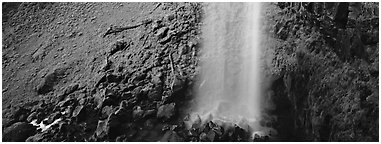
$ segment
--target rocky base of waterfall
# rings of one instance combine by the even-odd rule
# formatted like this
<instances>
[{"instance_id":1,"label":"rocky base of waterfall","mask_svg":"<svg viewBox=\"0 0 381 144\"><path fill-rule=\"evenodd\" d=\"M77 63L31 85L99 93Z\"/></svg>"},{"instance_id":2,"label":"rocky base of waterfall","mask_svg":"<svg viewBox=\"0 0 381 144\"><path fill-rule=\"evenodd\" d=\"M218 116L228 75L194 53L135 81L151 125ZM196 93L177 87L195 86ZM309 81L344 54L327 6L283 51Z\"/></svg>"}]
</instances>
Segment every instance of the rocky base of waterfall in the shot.
<instances>
[{"instance_id":1,"label":"rocky base of waterfall","mask_svg":"<svg viewBox=\"0 0 381 144\"><path fill-rule=\"evenodd\" d=\"M273 78L270 95L277 108L266 111L278 119L270 125L278 131L278 136L252 134L237 125L225 128L210 121L206 122L196 121L190 123L185 113L193 99L192 88L199 72L199 58L201 45L202 3L158 3L3 3L2 88L2 141L26 141L30 142L75 141L87 142L92 141L161 141L165 142L190 141L212 142L217 141L378 141L379 134L378 119L378 26L378 3L268 3L267 7L265 31L269 32L268 50L273 54L269 73Z\"/></svg>"}]
</instances>

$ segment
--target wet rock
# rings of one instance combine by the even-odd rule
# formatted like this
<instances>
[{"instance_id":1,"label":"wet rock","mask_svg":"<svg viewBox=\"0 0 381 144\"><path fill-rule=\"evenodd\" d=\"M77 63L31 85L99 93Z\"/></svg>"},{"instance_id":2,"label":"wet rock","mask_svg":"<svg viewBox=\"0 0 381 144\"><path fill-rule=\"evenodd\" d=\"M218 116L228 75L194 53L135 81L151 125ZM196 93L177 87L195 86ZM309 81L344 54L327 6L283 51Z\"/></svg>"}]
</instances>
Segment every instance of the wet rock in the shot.
<instances>
[{"instance_id":1,"label":"wet rock","mask_svg":"<svg viewBox=\"0 0 381 144\"><path fill-rule=\"evenodd\" d=\"M47 122L48 124L49 122L49 124L54 122L54 121L60 117L61 117L61 113L58 111L55 112L50 115L49 116Z\"/></svg>"},{"instance_id":2,"label":"wet rock","mask_svg":"<svg viewBox=\"0 0 381 144\"><path fill-rule=\"evenodd\" d=\"M2 140L4 142L21 142L25 141L28 137L36 133L35 127L34 127L30 124L23 122L18 122L16 123L15 123L9 127L8 126L5 130L4 128Z\"/></svg>"},{"instance_id":3,"label":"wet rock","mask_svg":"<svg viewBox=\"0 0 381 144\"><path fill-rule=\"evenodd\" d=\"M175 103L173 103L169 104L163 105L158 108L157 117L160 118L170 119L175 113Z\"/></svg>"},{"instance_id":4,"label":"wet rock","mask_svg":"<svg viewBox=\"0 0 381 144\"><path fill-rule=\"evenodd\" d=\"M168 27L163 27L159 29L158 29L157 33L154 35L159 39L160 39L166 36L169 29Z\"/></svg>"}]
</instances>

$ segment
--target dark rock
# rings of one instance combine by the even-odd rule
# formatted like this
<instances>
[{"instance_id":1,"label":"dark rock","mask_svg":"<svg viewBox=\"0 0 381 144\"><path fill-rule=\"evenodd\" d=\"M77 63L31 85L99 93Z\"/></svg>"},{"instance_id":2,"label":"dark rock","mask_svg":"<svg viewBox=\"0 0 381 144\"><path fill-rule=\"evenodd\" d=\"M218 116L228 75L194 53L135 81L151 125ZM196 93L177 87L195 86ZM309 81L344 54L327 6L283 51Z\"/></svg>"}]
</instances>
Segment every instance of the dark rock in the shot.
<instances>
[{"instance_id":1,"label":"dark rock","mask_svg":"<svg viewBox=\"0 0 381 144\"><path fill-rule=\"evenodd\" d=\"M124 79L122 75L114 74L107 74L106 77L108 83L118 83L122 81Z\"/></svg>"},{"instance_id":2,"label":"dark rock","mask_svg":"<svg viewBox=\"0 0 381 144\"><path fill-rule=\"evenodd\" d=\"M2 122L3 128L7 127L14 123L14 119L4 118L3 117Z\"/></svg>"},{"instance_id":3,"label":"dark rock","mask_svg":"<svg viewBox=\"0 0 381 144\"><path fill-rule=\"evenodd\" d=\"M130 129L126 134L127 138L130 139L136 136L138 132L136 129Z\"/></svg>"},{"instance_id":4,"label":"dark rock","mask_svg":"<svg viewBox=\"0 0 381 144\"><path fill-rule=\"evenodd\" d=\"M108 117L107 128L108 126L108 137L109 135L110 139L115 139L118 135L122 134L120 133L121 129L120 125L121 123L118 119L116 115L112 114Z\"/></svg>"},{"instance_id":5,"label":"dark rock","mask_svg":"<svg viewBox=\"0 0 381 144\"><path fill-rule=\"evenodd\" d=\"M347 2L342 2L341 4L340 2L336 10L336 15L334 17L334 21L339 28L345 29L348 21L349 9L349 3Z\"/></svg>"},{"instance_id":6,"label":"dark rock","mask_svg":"<svg viewBox=\"0 0 381 144\"><path fill-rule=\"evenodd\" d=\"M9 127L5 128L3 132L3 136L2 141L5 142L21 142L25 141L28 137L36 133L35 127L34 127L30 124L23 122L19 122L15 123Z\"/></svg>"},{"instance_id":7,"label":"dark rock","mask_svg":"<svg viewBox=\"0 0 381 144\"><path fill-rule=\"evenodd\" d=\"M157 86L152 89L153 90L148 91L147 97L149 97L147 98L153 101L157 101L161 100L163 90L162 86Z\"/></svg>"},{"instance_id":8,"label":"dark rock","mask_svg":"<svg viewBox=\"0 0 381 144\"><path fill-rule=\"evenodd\" d=\"M20 122L25 121L26 121L27 117L27 115L28 114L24 113L20 115L18 121L22 121Z\"/></svg>"},{"instance_id":9,"label":"dark rock","mask_svg":"<svg viewBox=\"0 0 381 144\"><path fill-rule=\"evenodd\" d=\"M68 128L66 127L70 126L66 123L59 123L58 130L59 128L59 132L63 133L68 132Z\"/></svg>"},{"instance_id":10,"label":"dark rock","mask_svg":"<svg viewBox=\"0 0 381 144\"><path fill-rule=\"evenodd\" d=\"M27 117L27 114L28 116L30 110L27 109L23 107L17 106L19 107L15 107L17 108L13 109L12 115L12 118L17 121L25 121Z\"/></svg>"},{"instance_id":11,"label":"dark rock","mask_svg":"<svg viewBox=\"0 0 381 144\"><path fill-rule=\"evenodd\" d=\"M154 127L154 123L152 119L149 119L145 121L144 126L144 127L148 129L152 129Z\"/></svg>"},{"instance_id":12,"label":"dark rock","mask_svg":"<svg viewBox=\"0 0 381 144\"><path fill-rule=\"evenodd\" d=\"M178 77L175 77L175 79L173 83L173 91L176 92L181 91L179 90L183 89L185 81L182 79Z\"/></svg>"},{"instance_id":13,"label":"dark rock","mask_svg":"<svg viewBox=\"0 0 381 144\"><path fill-rule=\"evenodd\" d=\"M160 118L170 119L175 113L175 103L173 103L169 104L163 105L158 108L157 117Z\"/></svg>"}]
</instances>

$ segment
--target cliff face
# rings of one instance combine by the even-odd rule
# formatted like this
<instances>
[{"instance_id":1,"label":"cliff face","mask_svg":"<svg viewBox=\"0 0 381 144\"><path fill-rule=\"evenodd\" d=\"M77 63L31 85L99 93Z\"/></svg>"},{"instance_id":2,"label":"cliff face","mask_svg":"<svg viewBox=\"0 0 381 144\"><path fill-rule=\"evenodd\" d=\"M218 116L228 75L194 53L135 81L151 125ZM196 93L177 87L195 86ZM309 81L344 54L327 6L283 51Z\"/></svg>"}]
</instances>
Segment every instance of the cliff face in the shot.
<instances>
[{"instance_id":1,"label":"cliff face","mask_svg":"<svg viewBox=\"0 0 381 144\"><path fill-rule=\"evenodd\" d=\"M3 105L3 141L158 141L176 121L180 119L179 112L184 105L184 100L190 97L185 92L192 81L196 71L197 57L199 44L199 24L201 20L201 5L197 3L3 3L3 19L3 85L2 101ZM172 129L169 133L173 141L182 141ZM33 127L30 123L40 126Z\"/></svg>"},{"instance_id":2,"label":"cliff face","mask_svg":"<svg viewBox=\"0 0 381 144\"><path fill-rule=\"evenodd\" d=\"M198 3L3 3L2 89L2 119L3 141L248 141L253 140L250 133L237 126L226 128L209 121L202 124L200 117L192 122L185 111L194 98L192 88L199 72L198 63L201 42L202 4ZM264 29L268 34L266 41L266 53L269 59L266 68L273 79L270 88L271 101L276 105L267 110L271 116L278 117L262 124L273 127L279 132L279 141L378 141L378 98L378 50L379 36L378 3L267 3L265 9ZM272 140L272 137L255 135L254 140L261 141ZM38 125L39 129L31 124Z\"/></svg>"},{"instance_id":3,"label":"cliff face","mask_svg":"<svg viewBox=\"0 0 381 144\"><path fill-rule=\"evenodd\" d=\"M315 141L378 141L378 88L378 39L379 20L378 15L378 3L275 3L270 9L266 16L268 21L274 25L266 27L273 38L277 39L277 43L272 45L274 53L271 72L279 77L273 83L272 89L275 93L274 101L277 106L273 113L279 116L278 127L281 136L286 140Z\"/></svg>"}]
</instances>

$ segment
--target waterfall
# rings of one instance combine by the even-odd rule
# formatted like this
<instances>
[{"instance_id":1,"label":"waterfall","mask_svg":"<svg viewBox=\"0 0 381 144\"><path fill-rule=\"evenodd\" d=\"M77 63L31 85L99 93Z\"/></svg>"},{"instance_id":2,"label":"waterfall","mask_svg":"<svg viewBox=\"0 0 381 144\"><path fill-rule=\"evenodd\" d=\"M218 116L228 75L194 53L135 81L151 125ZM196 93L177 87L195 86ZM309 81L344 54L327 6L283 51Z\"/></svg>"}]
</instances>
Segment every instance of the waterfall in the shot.
<instances>
[{"instance_id":1,"label":"waterfall","mask_svg":"<svg viewBox=\"0 0 381 144\"><path fill-rule=\"evenodd\" d=\"M210 120L216 122L237 124L239 126L252 132L259 131L263 129L259 124L261 117L261 108L260 103L261 99L260 88L261 81L260 66L260 30L259 26L261 3L208 3L205 7L205 13L203 22L202 33L203 41L200 59L201 65L199 82L195 88L196 94L196 103L193 107L193 111L203 119Z\"/></svg>"}]
</instances>

